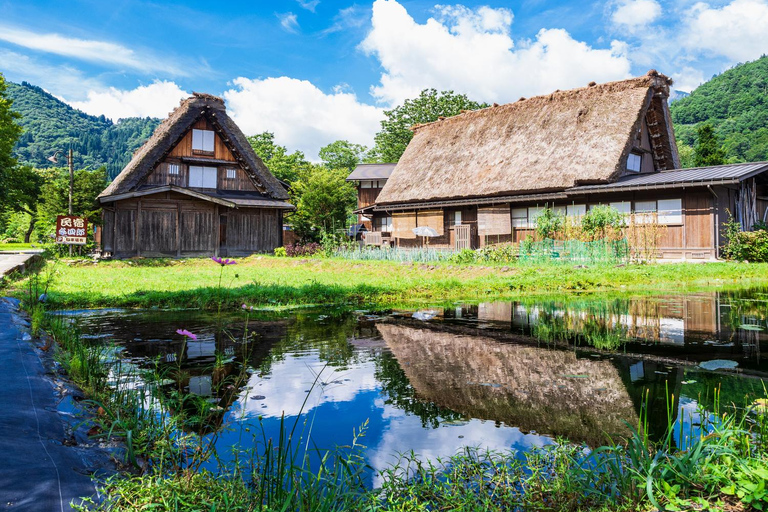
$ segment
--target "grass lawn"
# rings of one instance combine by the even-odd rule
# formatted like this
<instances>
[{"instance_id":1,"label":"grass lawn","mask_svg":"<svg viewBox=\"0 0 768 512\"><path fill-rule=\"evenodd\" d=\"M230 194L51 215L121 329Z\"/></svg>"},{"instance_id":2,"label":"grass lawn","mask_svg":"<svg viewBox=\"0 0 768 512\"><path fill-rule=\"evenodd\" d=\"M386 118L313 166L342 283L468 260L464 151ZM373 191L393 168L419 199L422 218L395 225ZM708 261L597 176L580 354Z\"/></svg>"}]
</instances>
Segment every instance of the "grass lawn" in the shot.
<instances>
[{"instance_id":1,"label":"grass lawn","mask_svg":"<svg viewBox=\"0 0 768 512\"><path fill-rule=\"evenodd\" d=\"M36 249L42 248L39 245L35 246L35 244L19 243L0 243L0 252L7 251L14 251Z\"/></svg>"},{"instance_id":2,"label":"grass lawn","mask_svg":"<svg viewBox=\"0 0 768 512\"><path fill-rule=\"evenodd\" d=\"M192 307L213 308L219 301L219 278L224 289L220 295L230 307L242 304L285 306L308 304L394 305L419 302L441 304L454 301L506 300L529 294L557 295L570 293L619 292L645 293L669 291L674 292L727 287L768 286L768 264L747 264L730 262L616 266L599 265L582 268L564 264L505 266L438 264L433 265L389 262L310 258L282 258L270 256L257 256L238 260L238 264L223 268L208 259L112 261L95 263L88 261L58 262L55 267L55 276L49 291L50 306L63 308L108 307ZM13 293L22 294L27 286L23 280L10 285Z\"/></svg>"}]
</instances>

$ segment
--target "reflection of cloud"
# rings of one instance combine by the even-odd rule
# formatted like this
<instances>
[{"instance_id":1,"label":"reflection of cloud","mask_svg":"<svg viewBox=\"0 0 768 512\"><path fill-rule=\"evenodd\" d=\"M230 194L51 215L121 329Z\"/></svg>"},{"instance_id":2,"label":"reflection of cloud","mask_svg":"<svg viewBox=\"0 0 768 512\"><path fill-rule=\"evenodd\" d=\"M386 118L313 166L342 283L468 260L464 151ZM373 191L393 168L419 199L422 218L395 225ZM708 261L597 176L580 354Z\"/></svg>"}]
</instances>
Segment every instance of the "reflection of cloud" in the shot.
<instances>
[{"instance_id":1,"label":"reflection of cloud","mask_svg":"<svg viewBox=\"0 0 768 512\"><path fill-rule=\"evenodd\" d=\"M252 375L248 383L248 389L241 394L235 407L239 407L238 415L242 414L249 416L280 417L283 413L287 416L297 416L301 412L306 413L326 402L345 402L352 401L358 393L377 389L378 385L374 375L374 362L366 362L345 370L336 370L326 367L326 363L320 360L317 355L305 356L289 356L272 366L272 374L278 377ZM257 400L250 398L261 395L266 398ZM308 398L307 390L312 390ZM315 384L316 375L320 376Z\"/></svg>"},{"instance_id":2,"label":"reflection of cloud","mask_svg":"<svg viewBox=\"0 0 768 512\"><path fill-rule=\"evenodd\" d=\"M403 411L384 404L383 416L389 423L378 443L367 450L366 457L369 464L375 469L374 488L383 484L379 473L388 468L397 461L399 455L413 452L422 460L445 459L454 455L466 446L499 451L511 449L522 451L555 443L551 438L534 434L525 434L517 428L498 427L491 421L471 420L461 425L442 426L436 429L425 429L417 416L406 415Z\"/></svg>"}]
</instances>

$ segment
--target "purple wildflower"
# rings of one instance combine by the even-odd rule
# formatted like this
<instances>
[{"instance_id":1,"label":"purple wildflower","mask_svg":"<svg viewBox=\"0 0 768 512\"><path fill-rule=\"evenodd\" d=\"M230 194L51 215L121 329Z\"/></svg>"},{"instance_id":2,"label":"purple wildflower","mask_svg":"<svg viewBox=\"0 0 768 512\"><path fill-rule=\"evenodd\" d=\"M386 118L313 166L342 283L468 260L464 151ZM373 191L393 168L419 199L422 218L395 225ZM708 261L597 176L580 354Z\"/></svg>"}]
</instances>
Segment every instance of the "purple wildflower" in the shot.
<instances>
[{"instance_id":1,"label":"purple wildflower","mask_svg":"<svg viewBox=\"0 0 768 512\"><path fill-rule=\"evenodd\" d=\"M175 332L178 334L189 338L194 341L197 340L197 336L191 332L185 329L179 329Z\"/></svg>"},{"instance_id":2,"label":"purple wildflower","mask_svg":"<svg viewBox=\"0 0 768 512\"><path fill-rule=\"evenodd\" d=\"M254 307L252 306L248 306L247 304L243 303L241 307L244 310L249 311L253 311Z\"/></svg>"},{"instance_id":3,"label":"purple wildflower","mask_svg":"<svg viewBox=\"0 0 768 512\"><path fill-rule=\"evenodd\" d=\"M211 257L211 260L221 265L221 266L232 265L237 263L236 260L227 258L223 258L214 256L215 257Z\"/></svg>"}]
</instances>

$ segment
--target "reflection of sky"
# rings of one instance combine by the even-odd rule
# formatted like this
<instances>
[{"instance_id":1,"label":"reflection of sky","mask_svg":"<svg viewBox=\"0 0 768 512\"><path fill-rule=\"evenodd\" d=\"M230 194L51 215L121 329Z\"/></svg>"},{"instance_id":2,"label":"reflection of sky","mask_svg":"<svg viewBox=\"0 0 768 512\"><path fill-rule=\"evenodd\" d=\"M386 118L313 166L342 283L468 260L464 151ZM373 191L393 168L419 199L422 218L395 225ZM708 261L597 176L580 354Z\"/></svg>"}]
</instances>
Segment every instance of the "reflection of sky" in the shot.
<instances>
[{"instance_id":1,"label":"reflection of sky","mask_svg":"<svg viewBox=\"0 0 768 512\"><path fill-rule=\"evenodd\" d=\"M375 366L371 359L342 370L324 369L325 365L314 352L289 356L273 365L271 374L263 377L252 376L249 382L250 389L243 391L227 416L230 423L240 422L242 429L237 425L221 433L218 445L228 451L229 446L238 444L245 449L260 441L263 427L267 437L278 438L281 416L285 411L287 428L292 428L307 395L306 390L313 389L303 409L304 415L298 423L297 431L305 444L311 438L309 445L324 449L351 445L354 433L367 422L364 434L358 442L365 447L363 451L366 461L374 470L366 475L370 485L381 484L378 473L396 463L398 455L413 452L421 459L448 458L466 446L498 450L513 448L523 451L552 443L550 438L534 434L524 434L519 429L503 426L498 427L492 422L475 420L444 425L434 429L424 427L420 418L385 403L383 391L374 374ZM318 372L320 377L316 386L311 388ZM264 399L252 399L263 395Z\"/></svg>"}]
</instances>

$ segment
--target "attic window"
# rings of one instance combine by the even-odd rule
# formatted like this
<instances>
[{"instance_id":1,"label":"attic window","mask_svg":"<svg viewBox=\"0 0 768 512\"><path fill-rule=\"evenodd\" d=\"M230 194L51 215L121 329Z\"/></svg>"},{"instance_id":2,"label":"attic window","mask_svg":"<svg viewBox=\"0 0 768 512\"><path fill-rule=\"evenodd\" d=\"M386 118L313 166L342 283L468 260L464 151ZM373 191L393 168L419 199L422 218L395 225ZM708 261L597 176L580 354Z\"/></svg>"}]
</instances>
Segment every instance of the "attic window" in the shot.
<instances>
[{"instance_id":1,"label":"attic window","mask_svg":"<svg viewBox=\"0 0 768 512\"><path fill-rule=\"evenodd\" d=\"M236 169L232 168L227 168L226 171L226 179L236 179L237 175L237 173Z\"/></svg>"},{"instance_id":2,"label":"attic window","mask_svg":"<svg viewBox=\"0 0 768 512\"><path fill-rule=\"evenodd\" d=\"M168 164L168 174L171 175L179 175L180 173L180 168L179 164Z\"/></svg>"},{"instance_id":3,"label":"attic window","mask_svg":"<svg viewBox=\"0 0 768 512\"><path fill-rule=\"evenodd\" d=\"M196 188L204 188L217 189L217 181L216 177L217 173L217 168L213 167L189 166L189 187Z\"/></svg>"},{"instance_id":4,"label":"attic window","mask_svg":"<svg viewBox=\"0 0 768 512\"><path fill-rule=\"evenodd\" d=\"M642 155L635 153L630 153L627 160L627 172L640 172L641 168L642 160Z\"/></svg>"},{"instance_id":5,"label":"attic window","mask_svg":"<svg viewBox=\"0 0 768 512\"><path fill-rule=\"evenodd\" d=\"M209 130L203 130L193 129L192 138L192 150L195 152L214 153L214 132Z\"/></svg>"}]
</instances>

